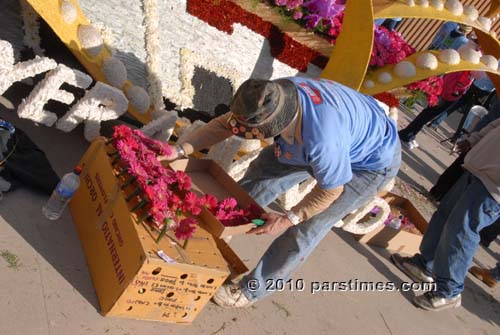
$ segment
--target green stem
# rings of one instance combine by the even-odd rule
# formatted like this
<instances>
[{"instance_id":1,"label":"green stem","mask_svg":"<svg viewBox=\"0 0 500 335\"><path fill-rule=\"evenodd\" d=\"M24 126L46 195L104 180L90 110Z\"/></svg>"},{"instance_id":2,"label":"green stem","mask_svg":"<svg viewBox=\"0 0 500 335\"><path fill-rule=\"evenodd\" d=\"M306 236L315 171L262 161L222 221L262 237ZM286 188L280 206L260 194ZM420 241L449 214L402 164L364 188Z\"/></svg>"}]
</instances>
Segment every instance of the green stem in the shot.
<instances>
[{"instance_id":1,"label":"green stem","mask_svg":"<svg viewBox=\"0 0 500 335\"><path fill-rule=\"evenodd\" d=\"M188 245L189 239L186 239L183 244L182 248L183 248L185 251Z\"/></svg>"},{"instance_id":2,"label":"green stem","mask_svg":"<svg viewBox=\"0 0 500 335\"><path fill-rule=\"evenodd\" d=\"M143 207L148 201L145 199L142 200L131 209L130 211L133 212L138 209Z\"/></svg>"},{"instance_id":3,"label":"green stem","mask_svg":"<svg viewBox=\"0 0 500 335\"><path fill-rule=\"evenodd\" d=\"M147 220L152 216L148 214L150 213L147 213L145 214L141 217L139 219L137 222L137 224L141 224L143 221Z\"/></svg>"},{"instance_id":4,"label":"green stem","mask_svg":"<svg viewBox=\"0 0 500 335\"><path fill-rule=\"evenodd\" d=\"M168 225L164 225L164 226L161 231L156 240L156 243L159 243L160 241L164 236L168 229Z\"/></svg>"},{"instance_id":5,"label":"green stem","mask_svg":"<svg viewBox=\"0 0 500 335\"><path fill-rule=\"evenodd\" d=\"M128 202L133 199L133 198L139 194L140 194L141 190L138 186L130 195L126 197L126 201Z\"/></svg>"},{"instance_id":6,"label":"green stem","mask_svg":"<svg viewBox=\"0 0 500 335\"><path fill-rule=\"evenodd\" d=\"M128 179L121 187L123 189L124 189L135 181L136 178L134 176L130 176L132 177Z\"/></svg>"}]
</instances>

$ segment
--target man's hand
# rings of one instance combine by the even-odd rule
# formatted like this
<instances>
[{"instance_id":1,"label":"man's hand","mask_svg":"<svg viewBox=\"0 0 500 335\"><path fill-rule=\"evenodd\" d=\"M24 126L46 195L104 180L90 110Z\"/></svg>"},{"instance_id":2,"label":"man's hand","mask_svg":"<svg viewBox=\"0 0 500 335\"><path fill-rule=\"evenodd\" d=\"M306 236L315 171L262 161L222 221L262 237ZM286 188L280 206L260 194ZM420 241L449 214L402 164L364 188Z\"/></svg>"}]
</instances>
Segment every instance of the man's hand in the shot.
<instances>
[{"instance_id":1,"label":"man's hand","mask_svg":"<svg viewBox=\"0 0 500 335\"><path fill-rule=\"evenodd\" d=\"M276 235L284 231L293 225L289 219L286 215L282 215L271 213L266 213L261 216L266 222L265 224L259 227L254 228L248 232L254 234L258 235L265 234Z\"/></svg>"},{"instance_id":2,"label":"man's hand","mask_svg":"<svg viewBox=\"0 0 500 335\"><path fill-rule=\"evenodd\" d=\"M178 145L177 144L172 146L172 153L169 155L158 156L157 159L157 160L161 162L162 161L171 162L181 157L183 155L181 154L182 148Z\"/></svg>"},{"instance_id":3,"label":"man's hand","mask_svg":"<svg viewBox=\"0 0 500 335\"><path fill-rule=\"evenodd\" d=\"M461 154L468 152L471 148L471 144L468 140L464 140L456 143L455 151Z\"/></svg>"}]
</instances>

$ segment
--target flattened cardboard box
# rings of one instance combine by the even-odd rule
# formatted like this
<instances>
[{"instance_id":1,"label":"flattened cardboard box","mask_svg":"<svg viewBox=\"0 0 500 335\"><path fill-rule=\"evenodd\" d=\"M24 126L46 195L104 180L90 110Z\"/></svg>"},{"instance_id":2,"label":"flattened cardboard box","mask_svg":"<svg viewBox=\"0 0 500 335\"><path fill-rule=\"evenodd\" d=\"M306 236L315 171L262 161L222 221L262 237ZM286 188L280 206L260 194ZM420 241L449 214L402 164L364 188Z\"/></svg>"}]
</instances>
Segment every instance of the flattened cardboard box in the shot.
<instances>
[{"instance_id":1,"label":"flattened cardboard box","mask_svg":"<svg viewBox=\"0 0 500 335\"><path fill-rule=\"evenodd\" d=\"M420 213L409 200L391 193L380 195L388 202L390 206L398 208L415 226L422 234L422 235L415 234L402 230L397 230L384 225L374 231L364 235L358 235L357 237L360 242L381 247L393 252L404 253L402 254L413 255L419 252L419 248L422 238L422 236L426 231L428 224L427 222Z\"/></svg>"},{"instance_id":2,"label":"flattened cardboard box","mask_svg":"<svg viewBox=\"0 0 500 335\"><path fill-rule=\"evenodd\" d=\"M200 226L190 240L185 250L165 237L156 245L153 233L144 226L136 223L134 215L129 212L129 208L112 167L107 151L104 139L100 138L93 142L81 161L83 168L81 176L81 185L70 204L73 220L76 226L85 255L103 315L190 324L233 270L234 275L246 272L247 268L230 248L222 242L222 252L229 256L227 262L211 234ZM162 259L158 254L159 249L165 253Z\"/></svg>"},{"instance_id":3,"label":"flattened cardboard box","mask_svg":"<svg viewBox=\"0 0 500 335\"><path fill-rule=\"evenodd\" d=\"M261 213L266 213L248 194L245 190L228 175L218 164L211 160L199 159L185 159L172 162L170 166L172 169L186 172L191 177L194 190L202 194L212 194L220 201L226 198L231 197L235 198L241 208L245 208L251 204L260 209ZM209 210L203 209L200 216L207 225L207 229L217 238L222 238L230 236L244 234L257 226L251 223L230 227L224 226Z\"/></svg>"}]
</instances>

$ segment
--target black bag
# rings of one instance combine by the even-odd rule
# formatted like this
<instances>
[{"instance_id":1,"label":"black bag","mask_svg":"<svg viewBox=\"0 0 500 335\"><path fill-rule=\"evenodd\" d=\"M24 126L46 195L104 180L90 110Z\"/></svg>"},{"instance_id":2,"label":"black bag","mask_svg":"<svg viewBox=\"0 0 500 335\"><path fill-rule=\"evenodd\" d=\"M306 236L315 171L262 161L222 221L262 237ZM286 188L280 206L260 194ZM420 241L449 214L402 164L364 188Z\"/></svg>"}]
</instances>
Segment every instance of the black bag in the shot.
<instances>
[{"instance_id":1,"label":"black bag","mask_svg":"<svg viewBox=\"0 0 500 335\"><path fill-rule=\"evenodd\" d=\"M60 179L53 169L45 154L36 145L24 132L16 128L14 133L9 140L7 144L8 151L4 154L5 158L1 167L0 176L11 183L11 190L23 185L29 186L50 195L57 185Z\"/></svg>"}]
</instances>

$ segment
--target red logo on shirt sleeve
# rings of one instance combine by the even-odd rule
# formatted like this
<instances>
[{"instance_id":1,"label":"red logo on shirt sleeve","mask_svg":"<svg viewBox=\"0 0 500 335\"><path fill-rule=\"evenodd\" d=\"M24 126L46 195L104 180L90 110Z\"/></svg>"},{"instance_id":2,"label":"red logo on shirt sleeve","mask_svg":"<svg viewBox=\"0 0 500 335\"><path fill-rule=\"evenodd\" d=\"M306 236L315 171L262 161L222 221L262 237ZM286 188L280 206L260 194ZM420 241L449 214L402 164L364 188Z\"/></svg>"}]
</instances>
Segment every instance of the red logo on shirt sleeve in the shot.
<instances>
[{"instance_id":1,"label":"red logo on shirt sleeve","mask_svg":"<svg viewBox=\"0 0 500 335\"><path fill-rule=\"evenodd\" d=\"M311 99L313 103L317 105L322 103L323 102L320 91L318 89L311 87L304 83L300 83L299 86L300 86L304 89Z\"/></svg>"}]
</instances>

